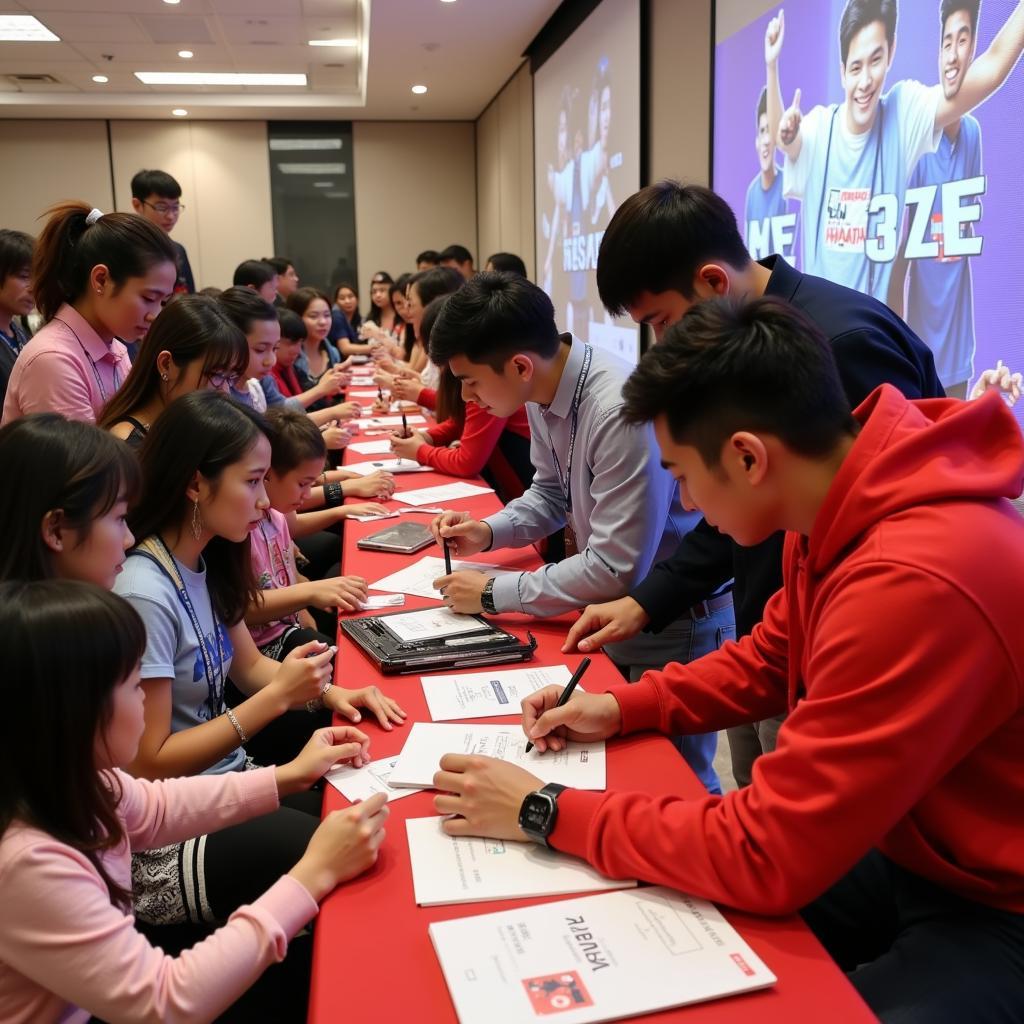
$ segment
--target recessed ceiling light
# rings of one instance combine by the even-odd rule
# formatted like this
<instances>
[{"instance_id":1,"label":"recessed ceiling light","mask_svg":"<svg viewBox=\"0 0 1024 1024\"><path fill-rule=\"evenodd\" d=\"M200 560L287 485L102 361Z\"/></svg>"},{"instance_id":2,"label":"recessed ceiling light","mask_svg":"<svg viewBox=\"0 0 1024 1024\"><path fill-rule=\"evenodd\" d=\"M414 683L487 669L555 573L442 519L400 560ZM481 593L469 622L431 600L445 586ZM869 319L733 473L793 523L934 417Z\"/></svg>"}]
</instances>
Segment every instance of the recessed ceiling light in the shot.
<instances>
[{"instance_id":1,"label":"recessed ceiling light","mask_svg":"<svg viewBox=\"0 0 1024 1024\"><path fill-rule=\"evenodd\" d=\"M309 174L322 175L335 174L342 175L346 173L346 165L342 163L323 163L310 162L306 163L281 163L277 165L282 174Z\"/></svg>"},{"instance_id":2,"label":"recessed ceiling light","mask_svg":"<svg viewBox=\"0 0 1024 1024\"><path fill-rule=\"evenodd\" d=\"M424 94L428 91L428 87L422 84L412 85L411 89L412 93L419 95Z\"/></svg>"},{"instance_id":3,"label":"recessed ceiling light","mask_svg":"<svg viewBox=\"0 0 1024 1024\"><path fill-rule=\"evenodd\" d=\"M269 147L271 151L301 151L338 150L342 149L342 140L337 138L289 139L279 138L269 140Z\"/></svg>"},{"instance_id":4,"label":"recessed ceiling light","mask_svg":"<svg viewBox=\"0 0 1024 1024\"><path fill-rule=\"evenodd\" d=\"M136 78L144 84L159 85L202 86L206 85L221 86L306 86L307 80L305 73L226 73L176 72L153 72L143 71L134 73Z\"/></svg>"},{"instance_id":5,"label":"recessed ceiling light","mask_svg":"<svg viewBox=\"0 0 1024 1024\"><path fill-rule=\"evenodd\" d=\"M188 112L185 108L174 108L171 112L173 116L182 117L187 116Z\"/></svg>"},{"instance_id":6,"label":"recessed ceiling light","mask_svg":"<svg viewBox=\"0 0 1024 1024\"><path fill-rule=\"evenodd\" d=\"M359 44L359 40L355 38L333 38L331 39L317 39L308 41L308 46L329 47L357 47Z\"/></svg>"},{"instance_id":7,"label":"recessed ceiling light","mask_svg":"<svg viewBox=\"0 0 1024 1024\"><path fill-rule=\"evenodd\" d=\"M99 84L104 84L110 81L109 80L108 76L98 74L93 76L92 77L92 81Z\"/></svg>"},{"instance_id":8,"label":"recessed ceiling light","mask_svg":"<svg viewBox=\"0 0 1024 1024\"><path fill-rule=\"evenodd\" d=\"M441 0L441 2L446 3L452 3L456 1L454 0Z\"/></svg>"},{"instance_id":9,"label":"recessed ceiling light","mask_svg":"<svg viewBox=\"0 0 1024 1024\"><path fill-rule=\"evenodd\" d=\"M178 51L178 56L183 59L190 59L194 57L194 52L186 49Z\"/></svg>"},{"instance_id":10,"label":"recessed ceiling light","mask_svg":"<svg viewBox=\"0 0 1024 1024\"><path fill-rule=\"evenodd\" d=\"M334 187L335 183L334 181L317 181L312 183L313 187L320 188L330 188Z\"/></svg>"},{"instance_id":11,"label":"recessed ceiling light","mask_svg":"<svg viewBox=\"0 0 1024 1024\"><path fill-rule=\"evenodd\" d=\"M36 18L30 15L21 15L1 14L0 19L0 40L18 42L47 41L60 41L59 37L47 28Z\"/></svg>"},{"instance_id":12,"label":"recessed ceiling light","mask_svg":"<svg viewBox=\"0 0 1024 1024\"><path fill-rule=\"evenodd\" d=\"M180 0L163 0L164 3L170 5L176 5L180 3Z\"/></svg>"}]
</instances>

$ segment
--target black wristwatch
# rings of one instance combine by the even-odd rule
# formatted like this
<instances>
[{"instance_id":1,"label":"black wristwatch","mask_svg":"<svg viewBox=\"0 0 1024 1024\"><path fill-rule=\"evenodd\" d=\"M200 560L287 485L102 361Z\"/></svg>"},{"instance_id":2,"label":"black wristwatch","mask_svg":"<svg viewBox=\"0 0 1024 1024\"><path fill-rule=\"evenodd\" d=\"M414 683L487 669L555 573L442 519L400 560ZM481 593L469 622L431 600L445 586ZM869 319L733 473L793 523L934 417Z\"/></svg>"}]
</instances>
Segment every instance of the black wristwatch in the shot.
<instances>
[{"instance_id":1,"label":"black wristwatch","mask_svg":"<svg viewBox=\"0 0 1024 1024\"><path fill-rule=\"evenodd\" d=\"M544 846L549 846L548 838L554 829L558 816L557 797L567 787L557 784L547 784L541 789L527 795L520 808L518 823L523 832L533 841Z\"/></svg>"},{"instance_id":2,"label":"black wristwatch","mask_svg":"<svg viewBox=\"0 0 1024 1024\"><path fill-rule=\"evenodd\" d=\"M495 581L494 576L485 583L480 599L482 609L485 614L497 614L497 610L494 601L493 592Z\"/></svg>"}]
</instances>

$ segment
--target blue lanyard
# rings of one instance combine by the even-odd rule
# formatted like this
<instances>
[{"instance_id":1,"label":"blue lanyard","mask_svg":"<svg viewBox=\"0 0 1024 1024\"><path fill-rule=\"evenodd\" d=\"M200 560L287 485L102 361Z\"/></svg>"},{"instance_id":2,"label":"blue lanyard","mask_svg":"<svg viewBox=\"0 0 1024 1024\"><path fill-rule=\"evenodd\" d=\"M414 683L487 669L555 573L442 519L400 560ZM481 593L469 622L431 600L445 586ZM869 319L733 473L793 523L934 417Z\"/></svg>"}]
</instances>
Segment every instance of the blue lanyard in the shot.
<instances>
[{"instance_id":1,"label":"blue lanyard","mask_svg":"<svg viewBox=\"0 0 1024 1024\"><path fill-rule=\"evenodd\" d=\"M592 349L588 344L584 344L583 364L576 384L572 405L570 435L567 456L566 472L563 479L562 472L558 456L552 444L551 452L565 500L567 513L572 514L571 474L578 424L579 407L582 399L583 391L589 371L592 359Z\"/></svg>"},{"instance_id":2,"label":"blue lanyard","mask_svg":"<svg viewBox=\"0 0 1024 1024\"><path fill-rule=\"evenodd\" d=\"M58 317L52 318L62 323L72 333L89 363L100 394L101 404L107 403L108 396L96 363L73 328L63 320ZM119 389L121 383L116 362L115 362L112 369L113 381L113 388L115 392Z\"/></svg>"}]
</instances>

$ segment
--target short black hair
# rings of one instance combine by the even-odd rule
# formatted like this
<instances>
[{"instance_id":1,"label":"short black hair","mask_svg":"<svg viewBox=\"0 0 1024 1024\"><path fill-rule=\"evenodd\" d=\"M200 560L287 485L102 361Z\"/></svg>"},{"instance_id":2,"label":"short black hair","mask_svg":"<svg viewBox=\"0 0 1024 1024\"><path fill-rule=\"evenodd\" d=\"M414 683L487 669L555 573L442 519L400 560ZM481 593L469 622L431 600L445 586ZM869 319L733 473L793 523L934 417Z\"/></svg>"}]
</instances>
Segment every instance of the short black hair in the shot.
<instances>
[{"instance_id":1,"label":"short black hair","mask_svg":"<svg viewBox=\"0 0 1024 1024\"><path fill-rule=\"evenodd\" d=\"M278 319L275 307L252 289L235 286L221 293L216 300L234 323L247 335L252 329L253 323L257 321L272 321Z\"/></svg>"},{"instance_id":2,"label":"short black hair","mask_svg":"<svg viewBox=\"0 0 1024 1024\"><path fill-rule=\"evenodd\" d=\"M426 263L436 267L440 262L440 254L435 250L425 250L417 255L416 262L417 266L422 263Z\"/></svg>"},{"instance_id":3,"label":"short black hair","mask_svg":"<svg viewBox=\"0 0 1024 1024\"><path fill-rule=\"evenodd\" d=\"M490 264L494 271L512 273L524 278L528 276L525 263L522 258L515 254L506 252L498 252L489 257L485 265Z\"/></svg>"},{"instance_id":4,"label":"short black hair","mask_svg":"<svg viewBox=\"0 0 1024 1024\"><path fill-rule=\"evenodd\" d=\"M552 302L544 291L524 278L506 273L485 272L477 275L448 297L432 327L429 346L430 356L435 365L444 366L453 357L463 355L472 362L486 364L499 371L511 357L520 352L532 352L544 358L551 358L558 350L559 338Z\"/></svg>"},{"instance_id":5,"label":"short black hair","mask_svg":"<svg viewBox=\"0 0 1024 1024\"><path fill-rule=\"evenodd\" d=\"M758 100L756 116L756 125L759 130L760 117L767 115L767 91L766 87L762 87Z\"/></svg>"},{"instance_id":6,"label":"short black hair","mask_svg":"<svg viewBox=\"0 0 1024 1024\"><path fill-rule=\"evenodd\" d=\"M972 37L976 37L979 12L981 0L941 0L940 9L940 38L945 29L946 20L954 13L962 10L968 13L970 20Z\"/></svg>"},{"instance_id":7,"label":"short black hair","mask_svg":"<svg viewBox=\"0 0 1024 1024\"><path fill-rule=\"evenodd\" d=\"M277 272L270 264L263 260L250 259L242 262L235 269L232 282L234 286L247 287L258 289L269 282L276 276Z\"/></svg>"},{"instance_id":8,"label":"short black hair","mask_svg":"<svg viewBox=\"0 0 1024 1024\"><path fill-rule=\"evenodd\" d=\"M284 406L277 406L268 411L265 418L268 425L272 451L271 467L275 473L284 474L293 470L305 461L314 459L325 460L326 446L322 433L305 412L291 409Z\"/></svg>"},{"instance_id":9,"label":"short black hair","mask_svg":"<svg viewBox=\"0 0 1024 1024\"><path fill-rule=\"evenodd\" d=\"M448 246L439 253L439 263L450 259L459 263L473 262L473 258L470 252L465 246L458 244L453 244Z\"/></svg>"},{"instance_id":10,"label":"short black hair","mask_svg":"<svg viewBox=\"0 0 1024 1024\"><path fill-rule=\"evenodd\" d=\"M897 0L847 0L839 25L839 38L841 62L845 67L851 43L855 35L874 22L880 21L884 26L889 49L891 55L895 43L898 15Z\"/></svg>"},{"instance_id":11,"label":"short black hair","mask_svg":"<svg viewBox=\"0 0 1024 1024\"><path fill-rule=\"evenodd\" d=\"M289 267L294 267L294 262L286 257L276 256L265 258L260 261L268 264L278 275L282 275L286 273Z\"/></svg>"},{"instance_id":12,"label":"short black hair","mask_svg":"<svg viewBox=\"0 0 1024 1024\"><path fill-rule=\"evenodd\" d=\"M731 208L724 199L709 189L698 185L686 185L674 180L664 180L645 187L626 200L613 215L600 245L596 275L599 293L603 304L613 315L621 315L644 290L657 293L672 289L691 299L693 295L693 278L699 266L710 260L722 260L737 269L746 268L750 258Z\"/></svg>"},{"instance_id":13,"label":"short black hair","mask_svg":"<svg viewBox=\"0 0 1024 1024\"><path fill-rule=\"evenodd\" d=\"M32 263L35 241L33 237L24 232L11 229L0 229L0 288L7 277L29 271Z\"/></svg>"},{"instance_id":14,"label":"short black hair","mask_svg":"<svg viewBox=\"0 0 1024 1024\"><path fill-rule=\"evenodd\" d=\"M175 178L163 170L148 170L144 169L137 172L131 180L131 193L133 198L142 201L154 195L164 199L179 199L182 193L181 186Z\"/></svg>"},{"instance_id":15,"label":"short black hair","mask_svg":"<svg viewBox=\"0 0 1024 1024\"><path fill-rule=\"evenodd\" d=\"M308 332L303 318L292 310L285 307L278 307L276 311L281 329L281 339L293 342L303 341L307 336Z\"/></svg>"},{"instance_id":16,"label":"short black hair","mask_svg":"<svg viewBox=\"0 0 1024 1024\"><path fill-rule=\"evenodd\" d=\"M695 304L678 323L669 328L661 342L649 349L623 387L624 417L629 423L647 423L663 415L673 440L696 448L709 470L720 465L723 444L738 430L764 432L780 438L789 449L809 457L821 457L833 450L842 436L855 433L856 428L830 345L817 326L795 307L776 297L763 297L744 304L732 298L715 298Z\"/></svg>"},{"instance_id":17,"label":"short black hair","mask_svg":"<svg viewBox=\"0 0 1024 1024\"><path fill-rule=\"evenodd\" d=\"M465 280L459 272L451 267L442 267L438 266L410 276L407 287L415 287L421 303L426 306L439 297L453 293L465 285Z\"/></svg>"}]
</instances>

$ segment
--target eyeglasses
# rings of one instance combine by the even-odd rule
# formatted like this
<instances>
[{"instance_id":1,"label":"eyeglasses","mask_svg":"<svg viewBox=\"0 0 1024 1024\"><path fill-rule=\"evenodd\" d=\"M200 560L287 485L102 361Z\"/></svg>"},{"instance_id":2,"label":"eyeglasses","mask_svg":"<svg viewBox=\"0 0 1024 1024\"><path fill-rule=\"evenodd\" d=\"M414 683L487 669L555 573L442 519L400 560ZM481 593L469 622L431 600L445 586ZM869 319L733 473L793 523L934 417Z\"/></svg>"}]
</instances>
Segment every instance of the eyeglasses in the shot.
<instances>
[{"instance_id":1,"label":"eyeglasses","mask_svg":"<svg viewBox=\"0 0 1024 1024\"><path fill-rule=\"evenodd\" d=\"M218 371L214 371L208 375L207 380L212 387L217 390L221 390L226 387L233 388L238 381L241 375L237 373L226 373Z\"/></svg>"},{"instance_id":2,"label":"eyeglasses","mask_svg":"<svg viewBox=\"0 0 1024 1024\"><path fill-rule=\"evenodd\" d=\"M175 204L159 203L153 204L143 200L143 205L148 206L160 215L164 215L171 213L178 215L186 208L184 204Z\"/></svg>"}]
</instances>

